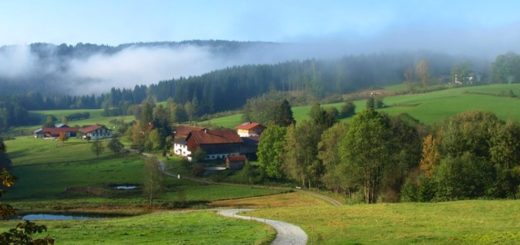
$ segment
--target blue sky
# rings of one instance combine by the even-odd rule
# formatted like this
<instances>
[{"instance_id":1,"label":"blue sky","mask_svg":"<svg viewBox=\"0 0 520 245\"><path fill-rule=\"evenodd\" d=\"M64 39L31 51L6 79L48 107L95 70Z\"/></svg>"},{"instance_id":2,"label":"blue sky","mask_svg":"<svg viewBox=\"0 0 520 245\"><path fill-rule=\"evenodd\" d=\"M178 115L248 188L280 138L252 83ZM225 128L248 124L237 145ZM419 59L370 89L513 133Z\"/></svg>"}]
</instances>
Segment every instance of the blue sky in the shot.
<instances>
[{"instance_id":1,"label":"blue sky","mask_svg":"<svg viewBox=\"0 0 520 245\"><path fill-rule=\"evenodd\" d=\"M430 1L426 0L360 1L346 1L267 0L257 1L235 0L217 0L213 1L191 0L182 1L166 0L74 0L1 0L0 5L0 45L11 44L23 44L35 42L70 43L85 42L111 44L145 41L174 41L198 39L250 40L288 42L307 40L362 38L376 37L397 30L415 30L417 35L429 30L452 32L459 30L469 30L484 31L518 26L520 22L520 1ZM510 31L519 31L515 27Z\"/></svg>"}]
</instances>

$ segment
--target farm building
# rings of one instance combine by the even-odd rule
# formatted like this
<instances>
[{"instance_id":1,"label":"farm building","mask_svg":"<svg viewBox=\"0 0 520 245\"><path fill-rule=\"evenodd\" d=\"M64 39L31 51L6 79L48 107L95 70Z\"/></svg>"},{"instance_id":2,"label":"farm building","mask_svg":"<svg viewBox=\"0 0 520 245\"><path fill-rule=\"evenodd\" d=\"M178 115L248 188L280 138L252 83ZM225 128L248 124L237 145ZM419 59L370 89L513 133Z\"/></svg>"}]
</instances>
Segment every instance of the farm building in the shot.
<instances>
[{"instance_id":1,"label":"farm building","mask_svg":"<svg viewBox=\"0 0 520 245\"><path fill-rule=\"evenodd\" d=\"M242 155L237 155L235 156L230 156L226 157L225 163L227 168L233 170L239 170L243 168L247 160L246 156Z\"/></svg>"},{"instance_id":2,"label":"farm building","mask_svg":"<svg viewBox=\"0 0 520 245\"><path fill-rule=\"evenodd\" d=\"M262 133L265 128L262 124L254 122L246 122L236 127L237 132L240 137L258 137Z\"/></svg>"},{"instance_id":3,"label":"farm building","mask_svg":"<svg viewBox=\"0 0 520 245\"><path fill-rule=\"evenodd\" d=\"M80 129L79 131L83 134L83 139L92 140L96 140L101 139L108 138L112 137L112 131L105 126L100 124L97 124L89 126Z\"/></svg>"},{"instance_id":4,"label":"farm building","mask_svg":"<svg viewBox=\"0 0 520 245\"><path fill-rule=\"evenodd\" d=\"M259 141L259 136L265 128L263 125L253 122L247 122L235 127L236 130L226 129L211 130L206 128L193 126L181 125L176 128L173 135L174 136L173 153L179 156L185 157L191 160L191 154L197 149L202 149L206 154L206 160L211 160L224 159L228 156L233 155L244 155L248 158L255 159Z\"/></svg>"},{"instance_id":5,"label":"farm building","mask_svg":"<svg viewBox=\"0 0 520 245\"><path fill-rule=\"evenodd\" d=\"M41 128L34 131L34 136L35 138L54 139L60 137L60 135L62 135L67 138L72 137L76 137L78 130L78 128L69 127L65 125L64 126L57 128L59 127L51 128Z\"/></svg>"},{"instance_id":6,"label":"farm building","mask_svg":"<svg viewBox=\"0 0 520 245\"><path fill-rule=\"evenodd\" d=\"M173 140L174 138L173 147L173 153L178 156L187 157L191 155L191 153L188 149L188 147L186 143L186 139L191 132L194 131L201 131L205 129L205 128L193 126L181 125L176 127L175 131L173 133Z\"/></svg>"},{"instance_id":7,"label":"farm building","mask_svg":"<svg viewBox=\"0 0 520 245\"><path fill-rule=\"evenodd\" d=\"M197 150L200 149L204 151L206 155L205 160L211 160L224 159L228 156L233 155L239 155L241 150L242 140L239 136L234 130L225 129L213 130L205 129L200 131L191 131L186 139L186 143L187 147L190 152L190 155ZM191 156L188 156L188 159L191 160Z\"/></svg>"}]
</instances>

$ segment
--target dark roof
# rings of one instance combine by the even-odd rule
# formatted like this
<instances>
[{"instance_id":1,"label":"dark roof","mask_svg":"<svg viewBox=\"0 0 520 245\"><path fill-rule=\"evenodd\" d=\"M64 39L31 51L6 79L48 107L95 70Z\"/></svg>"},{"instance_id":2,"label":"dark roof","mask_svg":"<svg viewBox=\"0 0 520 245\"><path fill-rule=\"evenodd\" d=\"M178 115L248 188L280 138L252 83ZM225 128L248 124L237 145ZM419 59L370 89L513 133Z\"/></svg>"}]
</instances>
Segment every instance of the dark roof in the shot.
<instances>
[{"instance_id":1,"label":"dark roof","mask_svg":"<svg viewBox=\"0 0 520 245\"><path fill-rule=\"evenodd\" d=\"M95 131L101 128L107 128L103 125L97 124L89 126L88 126L81 129L80 130L81 132L87 134L85 133L90 133Z\"/></svg>"},{"instance_id":2,"label":"dark roof","mask_svg":"<svg viewBox=\"0 0 520 245\"><path fill-rule=\"evenodd\" d=\"M69 128L69 126L65 124L61 123L59 124L55 124L55 128Z\"/></svg>"},{"instance_id":3,"label":"dark roof","mask_svg":"<svg viewBox=\"0 0 520 245\"><path fill-rule=\"evenodd\" d=\"M236 129L251 130L257 128L264 128L264 126L259 123L255 122L246 122L236 127Z\"/></svg>"},{"instance_id":4,"label":"dark roof","mask_svg":"<svg viewBox=\"0 0 520 245\"><path fill-rule=\"evenodd\" d=\"M240 161L245 161L247 160L246 156L242 155L236 155L232 156L228 156L227 159L227 160L231 162Z\"/></svg>"},{"instance_id":5,"label":"dark roof","mask_svg":"<svg viewBox=\"0 0 520 245\"><path fill-rule=\"evenodd\" d=\"M242 140L236 132L236 131L228 129L210 130L205 129L201 131L192 131L189 135L186 140L191 141L196 145L207 144L225 144L242 143Z\"/></svg>"},{"instance_id":6,"label":"dark roof","mask_svg":"<svg viewBox=\"0 0 520 245\"><path fill-rule=\"evenodd\" d=\"M200 131L204 129L205 128L194 126L184 125L180 125L176 127L174 133L175 138L185 138L193 131Z\"/></svg>"}]
</instances>

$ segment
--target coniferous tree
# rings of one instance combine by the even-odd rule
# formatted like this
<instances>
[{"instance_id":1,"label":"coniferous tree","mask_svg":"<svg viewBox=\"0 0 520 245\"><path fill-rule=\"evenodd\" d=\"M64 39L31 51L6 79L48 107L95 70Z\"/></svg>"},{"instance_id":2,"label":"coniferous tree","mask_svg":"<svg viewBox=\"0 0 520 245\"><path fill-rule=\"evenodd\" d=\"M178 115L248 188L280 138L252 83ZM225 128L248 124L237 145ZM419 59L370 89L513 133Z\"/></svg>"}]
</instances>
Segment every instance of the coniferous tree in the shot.
<instances>
[{"instance_id":1,"label":"coniferous tree","mask_svg":"<svg viewBox=\"0 0 520 245\"><path fill-rule=\"evenodd\" d=\"M274 123L277 125L284 126L288 126L295 123L292 110L290 104L285 98L279 106L275 111L274 119Z\"/></svg>"},{"instance_id":2,"label":"coniferous tree","mask_svg":"<svg viewBox=\"0 0 520 245\"><path fill-rule=\"evenodd\" d=\"M353 116L355 113L356 107L354 103L352 102L345 102L344 106L343 104L339 112L339 117L342 118L347 118Z\"/></svg>"},{"instance_id":3,"label":"coniferous tree","mask_svg":"<svg viewBox=\"0 0 520 245\"><path fill-rule=\"evenodd\" d=\"M376 108L376 103L375 98L371 96L371 97L368 98L366 104L366 109L371 110L377 109Z\"/></svg>"}]
</instances>

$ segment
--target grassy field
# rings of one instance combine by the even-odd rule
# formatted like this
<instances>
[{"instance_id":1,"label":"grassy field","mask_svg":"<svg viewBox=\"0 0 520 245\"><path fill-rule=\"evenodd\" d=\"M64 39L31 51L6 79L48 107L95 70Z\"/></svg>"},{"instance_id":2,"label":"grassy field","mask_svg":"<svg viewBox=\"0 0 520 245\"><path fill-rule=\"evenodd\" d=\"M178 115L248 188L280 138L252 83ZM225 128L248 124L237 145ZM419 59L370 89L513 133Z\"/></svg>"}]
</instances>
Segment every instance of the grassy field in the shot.
<instances>
[{"instance_id":1,"label":"grassy field","mask_svg":"<svg viewBox=\"0 0 520 245\"><path fill-rule=\"evenodd\" d=\"M6 142L9 154L13 161L14 168L13 172L18 178L16 186L5 194L5 198L15 205L15 207L26 210L53 210L82 208L86 209L95 207L101 204L107 206L144 206L146 202L139 189L135 191L122 191L114 190L115 185L132 184L141 187L143 172L143 157L137 154L120 156L116 156L106 152L98 158L90 151L90 143L80 140L72 139L64 143L59 143L53 140L35 139L31 137L20 137ZM206 184L172 178L166 178L166 192L157 199L157 204L180 201L207 202L217 200L273 194L282 192L284 190L235 185L224 185ZM172 159L168 164L179 168L179 159Z\"/></svg>"},{"instance_id":2,"label":"grassy field","mask_svg":"<svg viewBox=\"0 0 520 245\"><path fill-rule=\"evenodd\" d=\"M130 121L134 119L133 115L120 116L116 116L106 117L102 115L103 109L70 109L68 110L50 110L30 111L33 113L43 115L54 115L59 121L62 116L70 115L76 113L86 112L90 113L90 117L87 119L69 121L69 125L80 125L80 126L93 124L97 123L104 124L108 124L110 120L117 119L123 119L126 121Z\"/></svg>"},{"instance_id":3,"label":"grassy field","mask_svg":"<svg viewBox=\"0 0 520 245\"><path fill-rule=\"evenodd\" d=\"M212 212L204 211L194 211L190 212L162 212L126 218L112 218L97 220L69 221L39 221L38 224L45 224L49 230L48 235L56 239L57 244L211 244L268 244L275 236L274 230L267 226L259 223L221 217ZM15 226L16 221L0 222L0 230L6 230Z\"/></svg>"},{"instance_id":4,"label":"grassy field","mask_svg":"<svg viewBox=\"0 0 520 245\"><path fill-rule=\"evenodd\" d=\"M402 113L407 113L424 123L431 124L441 121L450 116L466 111L477 110L493 112L499 117L505 120L513 120L520 121L520 103L520 98L514 98L505 95L512 91L515 95L520 96L520 84L495 84L488 85L454 88L425 93L391 96L384 98L384 102L388 107L380 110L395 115ZM242 122L241 113L208 120L206 122L216 126L229 127L234 127ZM294 117L298 122L307 119L311 106L297 106L292 108ZM365 108L365 100L359 100L354 102L358 111ZM339 109L342 103L324 104L323 106L328 107L333 106ZM394 86L389 89L392 91L402 89L400 86Z\"/></svg>"},{"instance_id":5,"label":"grassy field","mask_svg":"<svg viewBox=\"0 0 520 245\"><path fill-rule=\"evenodd\" d=\"M262 198L252 198L242 199L240 203L261 203L265 206L274 201L273 208L259 209L249 213L254 216L282 220L299 225L308 233L310 244L410 244L415 243L426 244L520 244L520 201L505 200L487 201L463 201L439 203L415 203L381 204L368 205L363 204L338 207L317 203L313 203L309 205L297 205L289 207L276 207L278 195ZM307 201L301 197L296 197L290 203L304 203Z\"/></svg>"}]
</instances>

